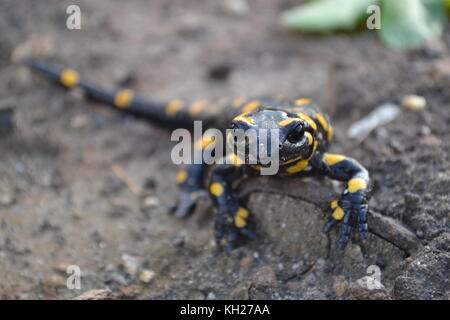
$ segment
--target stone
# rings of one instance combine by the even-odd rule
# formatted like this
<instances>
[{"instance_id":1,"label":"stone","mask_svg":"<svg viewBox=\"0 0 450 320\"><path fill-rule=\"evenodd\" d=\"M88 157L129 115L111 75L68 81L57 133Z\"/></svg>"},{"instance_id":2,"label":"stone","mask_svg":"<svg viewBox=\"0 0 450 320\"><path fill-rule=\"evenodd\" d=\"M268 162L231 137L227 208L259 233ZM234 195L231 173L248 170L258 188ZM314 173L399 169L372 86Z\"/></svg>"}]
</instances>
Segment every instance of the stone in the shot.
<instances>
[{"instance_id":1,"label":"stone","mask_svg":"<svg viewBox=\"0 0 450 320\"><path fill-rule=\"evenodd\" d=\"M109 300L114 299L115 295L109 290L105 289L95 289L88 291L72 299L75 300Z\"/></svg>"},{"instance_id":2,"label":"stone","mask_svg":"<svg viewBox=\"0 0 450 320\"><path fill-rule=\"evenodd\" d=\"M336 296L338 297L342 297L346 292L349 285L344 276L337 276L333 284L333 290Z\"/></svg>"},{"instance_id":3,"label":"stone","mask_svg":"<svg viewBox=\"0 0 450 320\"><path fill-rule=\"evenodd\" d=\"M350 292L354 299L363 300L386 300L391 299L385 287L380 282L373 278L369 276L364 277L359 279L351 283L350 288Z\"/></svg>"},{"instance_id":4,"label":"stone","mask_svg":"<svg viewBox=\"0 0 450 320\"><path fill-rule=\"evenodd\" d=\"M139 279L141 282L148 283L154 278L156 274L154 271L146 269L142 269L139 275Z\"/></svg>"}]
</instances>

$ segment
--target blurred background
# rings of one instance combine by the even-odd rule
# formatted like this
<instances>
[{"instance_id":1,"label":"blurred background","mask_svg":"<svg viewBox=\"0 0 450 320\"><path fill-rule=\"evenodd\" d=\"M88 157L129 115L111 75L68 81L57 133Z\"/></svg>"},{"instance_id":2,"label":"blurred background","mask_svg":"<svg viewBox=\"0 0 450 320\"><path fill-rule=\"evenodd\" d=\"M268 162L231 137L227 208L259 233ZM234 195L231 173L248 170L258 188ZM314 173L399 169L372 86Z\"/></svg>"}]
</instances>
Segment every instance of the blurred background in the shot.
<instances>
[{"instance_id":1,"label":"blurred background","mask_svg":"<svg viewBox=\"0 0 450 320\"><path fill-rule=\"evenodd\" d=\"M4 299L54 299L75 297L92 289L112 290L102 294L121 299L212 299L216 298L323 299L363 298L354 289L355 281L364 276L368 265L377 264L383 272L384 298L448 299L450 290L448 276L450 239L448 231L450 178L449 149L450 133L450 33L444 1L397 0L374 1L328 1L258 0L201 1L197 0L73 1L1 0L0 9L0 297ZM375 186L371 209L398 221L416 235L421 248L411 252L374 236L366 244L356 241L342 254L335 251L336 233L326 236L319 233L326 218L318 208L282 195L257 194L249 198L262 234L231 257L213 250L211 210L206 209L186 221L176 221L165 213L176 197L176 166L170 162L170 132L121 115L85 99L78 90L64 91L30 72L18 62L25 56L39 57L57 67L72 67L84 77L109 88L128 87L156 100L184 99L216 99L222 97L286 95L293 98L309 97L318 101L333 121L336 140L330 151L355 157L370 170ZM381 30L367 30L367 6L376 2L381 8ZM66 267L77 264L82 272L81 289L69 290L66 286ZM75 4L81 9L81 29L68 30L66 7ZM376 125L369 133L367 117L373 111ZM352 139L347 130L360 120L367 121L355 129ZM386 114L386 104L396 111Z\"/></svg>"}]
</instances>

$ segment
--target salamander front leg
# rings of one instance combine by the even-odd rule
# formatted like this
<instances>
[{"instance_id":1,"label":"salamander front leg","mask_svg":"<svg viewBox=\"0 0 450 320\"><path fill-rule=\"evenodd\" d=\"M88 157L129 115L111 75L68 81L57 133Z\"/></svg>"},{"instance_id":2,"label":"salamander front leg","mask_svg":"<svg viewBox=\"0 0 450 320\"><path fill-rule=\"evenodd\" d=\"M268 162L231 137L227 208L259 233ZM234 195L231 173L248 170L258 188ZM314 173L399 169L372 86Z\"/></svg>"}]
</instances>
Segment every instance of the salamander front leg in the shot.
<instances>
[{"instance_id":1,"label":"salamander front leg","mask_svg":"<svg viewBox=\"0 0 450 320\"><path fill-rule=\"evenodd\" d=\"M239 203L238 199L231 189L230 183L236 178L239 178L242 174L240 168L230 164L223 164L217 166L212 174L212 180L210 186L210 192L217 204L217 212L215 220L215 241L219 246L223 238L226 238L227 246L227 251L232 251L236 246L236 241L239 233L251 239L255 238L254 234L248 227L247 222L249 215L249 211Z\"/></svg>"},{"instance_id":2,"label":"salamander front leg","mask_svg":"<svg viewBox=\"0 0 450 320\"><path fill-rule=\"evenodd\" d=\"M331 178L346 182L346 186L339 200L336 200L331 203L330 209L331 217L324 227L324 231L328 233L335 225L342 223L339 241L339 246L344 249L349 239L352 229L357 226L362 239L368 238L368 226L367 221L368 205L370 186L370 179L368 171L360 164L355 160L342 155L332 154L324 154L320 165L322 172Z\"/></svg>"}]
</instances>

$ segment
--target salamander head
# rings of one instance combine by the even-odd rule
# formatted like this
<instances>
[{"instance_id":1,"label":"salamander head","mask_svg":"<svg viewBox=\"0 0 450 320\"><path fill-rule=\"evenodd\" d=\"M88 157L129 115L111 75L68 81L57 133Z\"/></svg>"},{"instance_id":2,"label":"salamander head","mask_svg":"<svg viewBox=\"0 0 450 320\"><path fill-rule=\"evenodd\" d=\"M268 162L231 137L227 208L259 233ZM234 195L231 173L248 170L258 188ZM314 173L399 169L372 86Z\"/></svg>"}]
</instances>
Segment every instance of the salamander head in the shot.
<instances>
[{"instance_id":1,"label":"salamander head","mask_svg":"<svg viewBox=\"0 0 450 320\"><path fill-rule=\"evenodd\" d=\"M299 115L276 109L260 109L247 113L241 114L232 120L231 128L234 134L227 133L227 143L230 147L233 143L237 146L237 154L241 159L245 159L245 163L252 159L262 166L267 166L268 157L273 162L273 155L278 155L279 164L281 165L295 159L306 159L310 157L314 149L314 134L315 130L311 127L310 123ZM239 135L235 134L238 132L242 133ZM258 155L256 158L251 155Z\"/></svg>"}]
</instances>

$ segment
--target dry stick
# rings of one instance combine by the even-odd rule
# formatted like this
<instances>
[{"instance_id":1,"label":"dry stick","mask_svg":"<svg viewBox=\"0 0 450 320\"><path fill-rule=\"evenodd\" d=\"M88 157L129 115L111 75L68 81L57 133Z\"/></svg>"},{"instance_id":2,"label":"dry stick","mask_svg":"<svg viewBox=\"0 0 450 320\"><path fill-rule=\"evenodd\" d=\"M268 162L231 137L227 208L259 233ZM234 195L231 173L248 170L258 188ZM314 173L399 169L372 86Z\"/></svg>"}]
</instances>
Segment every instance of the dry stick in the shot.
<instances>
[{"instance_id":1,"label":"dry stick","mask_svg":"<svg viewBox=\"0 0 450 320\"><path fill-rule=\"evenodd\" d=\"M306 184L304 179L287 179L265 176L267 177L250 178L243 181L238 188L240 196L244 197L255 192L264 192L269 193L282 194L301 199L316 205L324 210L328 209L331 201L338 199L339 195L330 189L315 182L309 180ZM420 241L413 232L394 219L383 215L370 209L368 216L369 231L375 235L391 243L409 254L415 252L420 246Z\"/></svg>"},{"instance_id":2,"label":"dry stick","mask_svg":"<svg viewBox=\"0 0 450 320\"><path fill-rule=\"evenodd\" d=\"M111 168L114 173L119 180L126 184L129 189L136 195L138 196L142 195L142 191L141 187L128 176L125 171L120 165L114 164Z\"/></svg>"}]
</instances>

